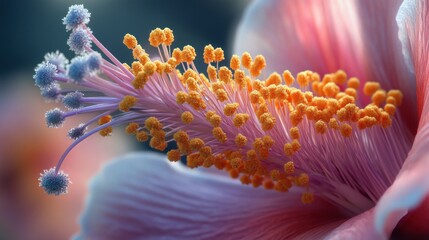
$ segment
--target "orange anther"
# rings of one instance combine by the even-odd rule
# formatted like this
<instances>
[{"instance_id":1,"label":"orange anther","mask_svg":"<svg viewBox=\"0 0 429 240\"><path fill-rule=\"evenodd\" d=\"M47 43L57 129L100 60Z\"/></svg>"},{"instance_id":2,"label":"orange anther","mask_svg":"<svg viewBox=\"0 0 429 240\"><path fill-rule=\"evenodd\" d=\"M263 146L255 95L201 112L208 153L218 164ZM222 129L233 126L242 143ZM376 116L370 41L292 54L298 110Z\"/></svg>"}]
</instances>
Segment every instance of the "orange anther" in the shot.
<instances>
[{"instance_id":1,"label":"orange anther","mask_svg":"<svg viewBox=\"0 0 429 240\"><path fill-rule=\"evenodd\" d=\"M171 150L167 152L167 156L168 160L173 161L171 162L176 162L180 160L181 159L181 155L179 150L175 149L174 149L172 150Z\"/></svg>"},{"instance_id":2,"label":"orange anther","mask_svg":"<svg viewBox=\"0 0 429 240\"><path fill-rule=\"evenodd\" d=\"M366 82L364 86L364 87L363 91L365 95L370 96L378 90L380 89L380 84L377 82Z\"/></svg>"}]
</instances>

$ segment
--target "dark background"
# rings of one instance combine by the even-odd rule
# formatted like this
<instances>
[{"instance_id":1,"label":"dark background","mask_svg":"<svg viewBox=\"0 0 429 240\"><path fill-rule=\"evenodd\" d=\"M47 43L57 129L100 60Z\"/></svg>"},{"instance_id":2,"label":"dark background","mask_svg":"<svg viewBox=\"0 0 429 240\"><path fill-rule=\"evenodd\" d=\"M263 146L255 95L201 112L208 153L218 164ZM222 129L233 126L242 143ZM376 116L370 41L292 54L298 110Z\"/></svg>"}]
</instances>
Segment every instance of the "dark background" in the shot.
<instances>
[{"instance_id":1,"label":"dark background","mask_svg":"<svg viewBox=\"0 0 429 240\"><path fill-rule=\"evenodd\" d=\"M245 6L251 0L195 0L179 1L175 0L149 1L127 0L128 1L112 0L72 1L50 0L41 0L33 1L28 0L24 1L0 1L1 12L0 17L1 40L0 49L0 80L3 85L7 77L18 72L32 72L36 64L42 61L45 53L59 49L69 58L73 56L66 43L68 36L61 19L66 15L69 5L76 4L83 4L92 14L89 25L97 37L118 59L128 62L132 60L130 52L122 43L123 36L127 33L134 34L141 43L146 43L150 31L157 27L168 27L173 29L176 39L173 47L180 47L189 44L195 47L200 57L204 46L210 43L214 46L224 48L226 55L229 56L231 52L231 41L233 37L235 28L241 16Z\"/></svg>"}]
</instances>

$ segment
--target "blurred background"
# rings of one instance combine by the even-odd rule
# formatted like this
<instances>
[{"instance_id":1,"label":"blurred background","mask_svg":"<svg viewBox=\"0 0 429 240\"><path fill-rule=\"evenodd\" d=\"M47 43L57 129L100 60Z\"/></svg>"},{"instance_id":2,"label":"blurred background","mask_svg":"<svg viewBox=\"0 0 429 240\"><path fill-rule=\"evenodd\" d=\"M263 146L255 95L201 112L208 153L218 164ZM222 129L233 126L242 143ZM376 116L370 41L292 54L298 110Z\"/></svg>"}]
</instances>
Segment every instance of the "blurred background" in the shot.
<instances>
[{"instance_id":1,"label":"blurred background","mask_svg":"<svg viewBox=\"0 0 429 240\"><path fill-rule=\"evenodd\" d=\"M66 136L67 130L85 120L77 118L66 122L64 128L48 129L44 121L44 112L60 104L44 102L33 82L34 67L43 60L45 53L60 50L70 59L73 55L66 43L68 36L61 20L67 12L69 6L73 4L84 4L92 14L89 25L99 40L119 59L124 62L132 62L131 52L122 44L123 35L130 32L142 43L146 42L150 31L156 27L173 29L175 37L174 47L182 47L188 44L194 46L198 55L197 66L203 66L202 53L204 46L210 43L215 47L222 47L225 51L226 59L230 57L233 37L236 26L246 6L252 0L196 0L178 1L174 0L150 1L129 0L125 1L115 0L69 1L48 0L28 1L0 1L0 27L3 36L0 46L0 216L0 239L68 239L78 231L78 217L84 205L89 180L104 163L129 151L144 148L135 142L133 137L127 136L119 129L114 132L114 137L102 138L96 135L74 149L63 166L63 170L69 174L73 183L69 189L69 194L57 197L46 195L38 185L37 179L42 170L54 166L58 158L71 142ZM147 44L143 46L149 49Z\"/></svg>"}]
</instances>

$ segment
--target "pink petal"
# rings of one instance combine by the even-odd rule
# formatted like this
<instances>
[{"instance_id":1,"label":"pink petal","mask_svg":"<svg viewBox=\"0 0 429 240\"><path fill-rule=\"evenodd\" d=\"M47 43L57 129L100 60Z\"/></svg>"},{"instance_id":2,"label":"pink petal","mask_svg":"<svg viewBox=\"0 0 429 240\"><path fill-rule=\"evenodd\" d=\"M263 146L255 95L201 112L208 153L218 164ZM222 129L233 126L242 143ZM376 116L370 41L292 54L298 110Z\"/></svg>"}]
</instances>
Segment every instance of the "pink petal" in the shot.
<instances>
[{"instance_id":1,"label":"pink petal","mask_svg":"<svg viewBox=\"0 0 429 240\"><path fill-rule=\"evenodd\" d=\"M429 191L429 177L428 173L429 165L429 153L428 149L429 143L429 88L428 84L429 72L429 58L428 54L429 50L429 4L425 1L404 1L399 12L397 18L400 31L400 35L406 55L408 55L415 70L417 82L417 93L419 106L420 119L418 131L412 148L401 170L392 186L386 192L380 200L376 208L376 226L379 232L393 229L394 223L401 219L409 210L418 207L428 195ZM424 233L426 237L429 237L429 228L426 228ZM429 210L426 206L422 206L424 211L429 215Z\"/></svg>"},{"instance_id":2,"label":"pink petal","mask_svg":"<svg viewBox=\"0 0 429 240\"><path fill-rule=\"evenodd\" d=\"M289 0L256 0L248 9L237 31L234 46L234 52L238 54L248 50L251 54L262 54L266 57L268 70L282 72L287 68L294 73L308 69L323 74L343 69L351 76L357 77L364 81L379 81L385 89L398 88L405 94L404 103L401 109L404 120L411 130L415 132L417 120L415 105L415 84L413 75L406 66L401 51L401 47L397 35L397 27L395 23L395 17L401 1L397 0L376 1L368 0L345 1L337 0L322 1L314 0L293 1ZM365 99L362 94L359 99Z\"/></svg>"},{"instance_id":3,"label":"pink petal","mask_svg":"<svg viewBox=\"0 0 429 240\"><path fill-rule=\"evenodd\" d=\"M374 225L374 208L367 211L346 221L330 233L325 239L336 240L348 239L348 240L371 239L383 239L383 237L375 230Z\"/></svg>"},{"instance_id":4,"label":"pink petal","mask_svg":"<svg viewBox=\"0 0 429 240\"><path fill-rule=\"evenodd\" d=\"M143 154L132 154L110 164L94 179L91 185L91 194L85 211L81 220L82 228L80 237L84 239L134 239L138 238L163 239L167 238L182 239L254 239L321 238L343 222L343 216L333 207L319 198L314 204L304 205L300 203L300 196L297 192L281 193L245 186L226 178L218 176L187 169L179 165L168 163L164 156L150 153Z\"/></svg>"}]
</instances>

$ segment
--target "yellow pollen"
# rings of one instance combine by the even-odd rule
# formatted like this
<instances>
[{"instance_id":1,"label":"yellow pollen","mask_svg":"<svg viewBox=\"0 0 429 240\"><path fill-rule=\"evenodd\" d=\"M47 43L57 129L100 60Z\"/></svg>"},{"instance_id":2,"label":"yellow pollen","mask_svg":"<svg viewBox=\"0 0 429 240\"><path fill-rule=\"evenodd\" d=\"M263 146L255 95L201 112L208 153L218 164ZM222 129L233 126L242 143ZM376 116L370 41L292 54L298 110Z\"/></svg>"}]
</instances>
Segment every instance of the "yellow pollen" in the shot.
<instances>
[{"instance_id":1,"label":"yellow pollen","mask_svg":"<svg viewBox=\"0 0 429 240\"><path fill-rule=\"evenodd\" d=\"M160 151L164 151L167 145L164 139L155 137L152 137L149 144L150 146L151 147L155 149Z\"/></svg>"},{"instance_id":2,"label":"yellow pollen","mask_svg":"<svg viewBox=\"0 0 429 240\"><path fill-rule=\"evenodd\" d=\"M139 124L134 122L130 123L129 123L125 129L125 131L129 134L136 134L139 127Z\"/></svg>"},{"instance_id":3,"label":"yellow pollen","mask_svg":"<svg viewBox=\"0 0 429 240\"><path fill-rule=\"evenodd\" d=\"M294 139L291 144L292 148L293 151L296 152L300 150L301 148L301 146L298 140L296 139Z\"/></svg>"},{"instance_id":4,"label":"yellow pollen","mask_svg":"<svg viewBox=\"0 0 429 240\"><path fill-rule=\"evenodd\" d=\"M214 157L212 156L208 156L210 157L205 158L203 163L203 167L208 168L213 166L214 164Z\"/></svg>"},{"instance_id":5,"label":"yellow pollen","mask_svg":"<svg viewBox=\"0 0 429 240\"><path fill-rule=\"evenodd\" d=\"M283 179L287 178L286 177L285 173L281 172L277 169L274 169L270 171L270 176L273 181L277 181Z\"/></svg>"},{"instance_id":6,"label":"yellow pollen","mask_svg":"<svg viewBox=\"0 0 429 240\"><path fill-rule=\"evenodd\" d=\"M284 154L285 152L286 156L290 156L289 157L293 155L295 152L293 150L292 144L290 143L286 143L284 146Z\"/></svg>"},{"instance_id":7,"label":"yellow pollen","mask_svg":"<svg viewBox=\"0 0 429 240\"><path fill-rule=\"evenodd\" d=\"M338 86L335 83L331 82L330 82L323 86L323 92L326 97L334 97L338 94L340 90Z\"/></svg>"},{"instance_id":8,"label":"yellow pollen","mask_svg":"<svg viewBox=\"0 0 429 240\"><path fill-rule=\"evenodd\" d=\"M265 86L263 82L257 79L258 80L253 81L253 85L252 83L253 86L252 86L254 90L259 91Z\"/></svg>"},{"instance_id":9,"label":"yellow pollen","mask_svg":"<svg viewBox=\"0 0 429 240\"><path fill-rule=\"evenodd\" d=\"M213 127L219 127L222 119L221 118L218 114L213 114L213 116L211 116L209 121Z\"/></svg>"},{"instance_id":10,"label":"yellow pollen","mask_svg":"<svg viewBox=\"0 0 429 240\"><path fill-rule=\"evenodd\" d=\"M187 98L187 94L185 92L181 91L179 91L178 93L177 91L176 98L176 102L179 104L183 104L185 103Z\"/></svg>"},{"instance_id":11,"label":"yellow pollen","mask_svg":"<svg viewBox=\"0 0 429 240\"><path fill-rule=\"evenodd\" d=\"M261 97L262 97L259 91L255 90L253 90L250 94L250 101L252 104L256 104L259 103Z\"/></svg>"},{"instance_id":12,"label":"yellow pollen","mask_svg":"<svg viewBox=\"0 0 429 240\"><path fill-rule=\"evenodd\" d=\"M377 82L366 82L364 86L364 87L363 91L365 95L370 96L378 90L380 89L380 84Z\"/></svg>"},{"instance_id":13,"label":"yellow pollen","mask_svg":"<svg viewBox=\"0 0 429 240\"><path fill-rule=\"evenodd\" d=\"M224 102L224 101L228 100L228 96L227 92L223 89L217 89L215 93L217 98L220 102Z\"/></svg>"},{"instance_id":14,"label":"yellow pollen","mask_svg":"<svg viewBox=\"0 0 429 240\"><path fill-rule=\"evenodd\" d=\"M334 81L337 85L341 85L345 83L347 79L347 77L346 73L342 70L338 70L335 74L334 79Z\"/></svg>"},{"instance_id":15,"label":"yellow pollen","mask_svg":"<svg viewBox=\"0 0 429 240\"><path fill-rule=\"evenodd\" d=\"M138 131L136 134L136 140L140 142L144 142L148 140L148 134L144 131Z\"/></svg>"},{"instance_id":16,"label":"yellow pollen","mask_svg":"<svg viewBox=\"0 0 429 240\"><path fill-rule=\"evenodd\" d=\"M239 56L234 54L231 58L230 63L230 68L235 71L239 69L240 67L240 61Z\"/></svg>"},{"instance_id":17,"label":"yellow pollen","mask_svg":"<svg viewBox=\"0 0 429 240\"><path fill-rule=\"evenodd\" d=\"M347 83L347 86L350 88L356 89L357 90L359 88L360 84L360 82L358 78L354 77L353 77L349 79Z\"/></svg>"},{"instance_id":18,"label":"yellow pollen","mask_svg":"<svg viewBox=\"0 0 429 240\"><path fill-rule=\"evenodd\" d=\"M226 106L224 108L224 114L227 116L232 116L236 111L239 106L239 104L237 103L228 103L230 104L226 104Z\"/></svg>"},{"instance_id":19,"label":"yellow pollen","mask_svg":"<svg viewBox=\"0 0 429 240\"><path fill-rule=\"evenodd\" d=\"M350 137L352 133L352 128L349 124L345 123L343 123L340 127L340 131L342 135L342 136L346 137Z\"/></svg>"},{"instance_id":20,"label":"yellow pollen","mask_svg":"<svg viewBox=\"0 0 429 240\"><path fill-rule=\"evenodd\" d=\"M338 121L334 118L332 118L330 119L328 124L331 129L338 129L339 127Z\"/></svg>"},{"instance_id":21,"label":"yellow pollen","mask_svg":"<svg viewBox=\"0 0 429 240\"><path fill-rule=\"evenodd\" d=\"M303 187L304 187L308 186L309 182L309 176L305 173L301 173L299 177L297 177L296 182L297 185Z\"/></svg>"},{"instance_id":22,"label":"yellow pollen","mask_svg":"<svg viewBox=\"0 0 429 240\"><path fill-rule=\"evenodd\" d=\"M110 115L106 115L101 117L98 119L98 124L101 125L108 123L112 120L112 116Z\"/></svg>"},{"instance_id":23,"label":"yellow pollen","mask_svg":"<svg viewBox=\"0 0 429 240\"><path fill-rule=\"evenodd\" d=\"M300 135L298 127L294 127L289 130L290 135L292 138L293 139L299 139L300 137Z\"/></svg>"},{"instance_id":24,"label":"yellow pollen","mask_svg":"<svg viewBox=\"0 0 429 240\"><path fill-rule=\"evenodd\" d=\"M162 75L165 70L165 66L161 61L157 60L156 59L153 63L155 64L155 68L153 68L157 73L161 75ZM152 69L152 68L150 65L151 69Z\"/></svg>"},{"instance_id":25,"label":"yellow pollen","mask_svg":"<svg viewBox=\"0 0 429 240\"><path fill-rule=\"evenodd\" d=\"M260 120L262 127L263 130L266 131L273 129L276 123L276 118L274 117L269 113L265 113L261 115Z\"/></svg>"},{"instance_id":26,"label":"yellow pollen","mask_svg":"<svg viewBox=\"0 0 429 240\"><path fill-rule=\"evenodd\" d=\"M262 71L266 66L266 62L264 57L261 55L257 55L255 58L255 59L249 70L250 70L250 72L251 76L255 77L260 75Z\"/></svg>"},{"instance_id":27,"label":"yellow pollen","mask_svg":"<svg viewBox=\"0 0 429 240\"><path fill-rule=\"evenodd\" d=\"M232 77L232 73L227 67L223 66L224 67L220 67L218 74L219 76L219 80L225 83L226 84L228 84L230 81Z\"/></svg>"},{"instance_id":28,"label":"yellow pollen","mask_svg":"<svg viewBox=\"0 0 429 240\"><path fill-rule=\"evenodd\" d=\"M156 72L157 68L155 63L150 61L148 62L146 62L145 66L144 64L144 69L145 73L149 76L151 76Z\"/></svg>"},{"instance_id":29,"label":"yellow pollen","mask_svg":"<svg viewBox=\"0 0 429 240\"><path fill-rule=\"evenodd\" d=\"M321 120L320 120L316 122L315 125L315 129L317 133L322 134L326 133L327 129L327 127L326 123Z\"/></svg>"},{"instance_id":30,"label":"yellow pollen","mask_svg":"<svg viewBox=\"0 0 429 240\"><path fill-rule=\"evenodd\" d=\"M391 104L396 106L397 104L396 98L392 97L393 96L388 96L386 99L386 104Z\"/></svg>"},{"instance_id":31,"label":"yellow pollen","mask_svg":"<svg viewBox=\"0 0 429 240\"><path fill-rule=\"evenodd\" d=\"M205 144L203 140L200 138L194 138L190 140L190 145L191 149L195 151L199 151Z\"/></svg>"},{"instance_id":32,"label":"yellow pollen","mask_svg":"<svg viewBox=\"0 0 429 240\"><path fill-rule=\"evenodd\" d=\"M182 56L182 52L179 48L175 48L172 53L172 58L173 56L176 60L178 64L179 63L183 61Z\"/></svg>"},{"instance_id":33,"label":"yellow pollen","mask_svg":"<svg viewBox=\"0 0 429 240\"><path fill-rule=\"evenodd\" d=\"M269 86L273 84L275 85L279 85L280 84L282 80L280 74L276 73L278 72L274 72L270 74L268 78L267 78L265 82L265 86Z\"/></svg>"},{"instance_id":34,"label":"yellow pollen","mask_svg":"<svg viewBox=\"0 0 429 240\"><path fill-rule=\"evenodd\" d=\"M184 47L181 53L182 60L185 62L190 63L194 61L196 56L196 54L195 50L192 46L188 45Z\"/></svg>"},{"instance_id":35,"label":"yellow pollen","mask_svg":"<svg viewBox=\"0 0 429 240\"><path fill-rule=\"evenodd\" d=\"M163 31L159 28L155 28L157 29L152 30L149 36L149 39L148 39L151 46L156 47L157 47L162 44L162 43L166 41L166 37L164 31Z\"/></svg>"},{"instance_id":36,"label":"yellow pollen","mask_svg":"<svg viewBox=\"0 0 429 240\"><path fill-rule=\"evenodd\" d=\"M301 72L297 74L297 80L298 84L302 87L304 87L308 86L308 83L309 85L311 79L311 75L309 75L307 71L303 71L305 72Z\"/></svg>"},{"instance_id":37,"label":"yellow pollen","mask_svg":"<svg viewBox=\"0 0 429 240\"><path fill-rule=\"evenodd\" d=\"M236 114L233 119L234 126L239 127L243 126L248 120L249 119L249 115L244 113L238 113L240 114Z\"/></svg>"},{"instance_id":38,"label":"yellow pollen","mask_svg":"<svg viewBox=\"0 0 429 240\"><path fill-rule=\"evenodd\" d=\"M316 133L323 134L332 128L331 134L345 137L352 137L354 128L361 130L375 126L389 127L398 106L402 101L403 95L398 89L385 92L377 82L367 82L364 87L360 87L360 81L354 77L349 78L343 70L321 76L317 73L308 70L297 73L296 78L287 70L280 74L276 72L269 73L263 72L266 66L265 58L260 54L253 58L247 51L240 56L234 55L230 58L229 66L219 66L219 62L225 60L224 50L208 45L204 48L203 60L208 65L206 74L197 71L194 63L196 56L195 48L188 45L182 49L176 48L171 52L170 47L174 40L173 30L166 28L162 29L157 28L149 34L149 43L162 53L159 60L152 60L133 35L128 34L124 36L123 42L132 52L134 60L131 65L123 64L134 76L131 83L135 89L160 90L164 88L162 84L170 83L177 89L175 93L176 103L192 109L179 111L181 120L186 126L188 133L181 129L173 134L173 138L177 144L177 148L167 152L167 156L170 161L180 161L182 156L186 156L188 168L214 166L229 173L232 178L239 178L242 183L286 193L292 186L304 188L301 198L302 203L307 204L314 201L309 175L291 161L293 155L301 150L303 141L300 123L313 125ZM139 121L130 123L125 128L126 133L135 134L137 141L149 141L151 147L162 151L166 149L172 125L165 119L167 132L163 130L163 125L156 117L148 117L143 124ZM196 123L196 116L204 113L207 121L212 127L212 137L203 140L191 123ZM118 108L123 111L134 110L141 99L136 95L123 97ZM274 167L272 160L277 157L278 144L283 144L284 158L283 169ZM257 136L247 128L255 124L267 133ZM358 99L362 93L369 97L361 100L365 102L371 97L371 103L361 108ZM104 136L110 136L113 127L107 127L99 132ZM111 116L99 118L100 125L111 121ZM282 132L286 134L286 139L274 137ZM251 105L245 106L240 104L250 100ZM235 145L230 148L225 148L227 142ZM225 128L232 122L236 128ZM255 119L252 114L260 121L249 123ZM295 79L299 88L293 86ZM145 86L153 82L154 86ZM280 125L275 128L277 120ZM230 143L228 137L233 137ZM180 71L177 67L185 69Z\"/></svg>"},{"instance_id":39,"label":"yellow pollen","mask_svg":"<svg viewBox=\"0 0 429 240\"><path fill-rule=\"evenodd\" d=\"M346 88L344 92L346 94L356 99L357 97L357 93L356 89L352 88L348 87L350 88Z\"/></svg>"},{"instance_id":40,"label":"yellow pollen","mask_svg":"<svg viewBox=\"0 0 429 240\"><path fill-rule=\"evenodd\" d=\"M141 45L137 45L137 47L136 45L132 52L133 56L133 58L140 61L141 58L145 58L147 55L147 54L143 48L142 49Z\"/></svg>"},{"instance_id":41,"label":"yellow pollen","mask_svg":"<svg viewBox=\"0 0 429 240\"><path fill-rule=\"evenodd\" d=\"M127 112L137 103L138 99L135 97L130 95L126 95L119 104L119 107L118 107L120 111Z\"/></svg>"},{"instance_id":42,"label":"yellow pollen","mask_svg":"<svg viewBox=\"0 0 429 240\"><path fill-rule=\"evenodd\" d=\"M157 118L153 117L150 117L145 120L145 126L149 131L154 130L160 130L164 127L163 126Z\"/></svg>"},{"instance_id":43,"label":"yellow pollen","mask_svg":"<svg viewBox=\"0 0 429 240\"><path fill-rule=\"evenodd\" d=\"M152 137L155 137L161 139L165 139L165 135L166 135L165 131L164 131L160 129L156 129L154 128L150 130L150 133Z\"/></svg>"},{"instance_id":44,"label":"yellow pollen","mask_svg":"<svg viewBox=\"0 0 429 240\"><path fill-rule=\"evenodd\" d=\"M384 110L391 116L393 116L396 110L396 106L393 104L388 103L384 106Z\"/></svg>"},{"instance_id":45,"label":"yellow pollen","mask_svg":"<svg viewBox=\"0 0 429 240\"><path fill-rule=\"evenodd\" d=\"M282 192L286 192L292 187L292 183L287 179L283 179L281 180L276 182L274 189L277 191Z\"/></svg>"},{"instance_id":46,"label":"yellow pollen","mask_svg":"<svg viewBox=\"0 0 429 240\"><path fill-rule=\"evenodd\" d=\"M284 164L284 171L287 175L291 175L294 174L295 170L294 163L292 161L288 161L288 162Z\"/></svg>"},{"instance_id":47,"label":"yellow pollen","mask_svg":"<svg viewBox=\"0 0 429 240\"><path fill-rule=\"evenodd\" d=\"M174 149L172 150L171 150L167 152L167 156L168 160L173 161L171 162L176 162L180 160L181 159L181 155L179 150L175 149Z\"/></svg>"},{"instance_id":48,"label":"yellow pollen","mask_svg":"<svg viewBox=\"0 0 429 240\"><path fill-rule=\"evenodd\" d=\"M372 98L372 103L378 106L379 106L385 101L386 97L386 92L383 90L378 90L372 95L371 100Z\"/></svg>"},{"instance_id":49,"label":"yellow pollen","mask_svg":"<svg viewBox=\"0 0 429 240\"><path fill-rule=\"evenodd\" d=\"M235 143L238 147L242 147L246 145L248 140L247 139L245 136L239 133L235 138Z\"/></svg>"},{"instance_id":50,"label":"yellow pollen","mask_svg":"<svg viewBox=\"0 0 429 240\"><path fill-rule=\"evenodd\" d=\"M265 147L270 148L274 145L275 141L269 136L267 135L263 137L262 140L264 144Z\"/></svg>"},{"instance_id":51,"label":"yellow pollen","mask_svg":"<svg viewBox=\"0 0 429 240\"><path fill-rule=\"evenodd\" d=\"M286 70L283 73L283 79L284 79L287 86L291 86L294 82L295 80L293 76L290 71Z\"/></svg>"},{"instance_id":52,"label":"yellow pollen","mask_svg":"<svg viewBox=\"0 0 429 240\"><path fill-rule=\"evenodd\" d=\"M203 160L198 153L194 153L189 155L188 154L186 161L188 167L192 169L200 166L203 164Z\"/></svg>"},{"instance_id":53,"label":"yellow pollen","mask_svg":"<svg viewBox=\"0 0 429 240\"><path fill-rule=\"evenodd\" d=\"M219 142L224 143L225 143L227 139L226 133L222 130L223 129L219 127L215 127L214 129L213 127L212 133L216 140L217 139Z\"/></svg>"},{"instance_id":54,"label":"yellow pollen","mask_svg":"<svg viewBox=\"0 0 429 240\"><path fill-rule=\"evenodd\" d=\"M246 82L245 77L246 79L246 76L244 72L245 71L240 70L236 70L234 74L234 79L237 84L241 87L244 87Z\"/></svg>"},{"instance_id":55,"label":"yellow pollen","mask_svg":"<svg viewBox=\"0 0 429 240\"><path fill-rule=\"evenodd\" d=\"M386 128L392 125L392 121L389 114L386 112L382 112L380 115L380 121L383 128Z\"/></svg>"},{"instance_id":56,"label":"yellow pollen","mask_svg":"<svg viewBox=\"0 0 429 240\"><path fill-rule=\"evenodd\" d=\"M174 36L173 31L169 28L164 28L163 30L165 37L165 39L163 43L168 46L170 46L174 41Z\"/></svg>"},{"instance_id":57,"label":"yellow pollen","mask_svg":"<svg viewBox=\"0 0 429 240\"><path fill-rule=\"evenodd\" d=\"M241 59L242 65L244 68L249 69L251 68L252 62L252 58L251 56L248 52L244 52L242 55Z\"/></svg>"},{"instance_id":58,"label":"yellow pollen","mask_svg":"<svg viewBox=\"0 0 429 240\"><path fill-rule=\"evenodd\" d=\"M217 77L217 71L215 67L211 65L208 65L207 70L208 76L211 81L216 81Z\"/></svg>"},{"instance_id":59,"label":"yellow pollen","mask_svg":"<svg viewBox=\"0 0 429 240\"><path fill-rule=\"evenodd\" d=\"M182 122L186 124L190 124L194 119L194 117L192 113L188 111L186 111L181 114L181 118Z\"/></svg>"},{"instance_id":60,"label":"yellow pollen","mask_svg":"<svg viewBox=\"0 0 429 240\"><path fill-rule=\"evenodd\" d=\"M339 99L339 105L340 107L344 107L348 104L356 102L354 101L356 100L352 97L347 95L344 96Z\"/></svg>"},{"instance_id":61,"label":"yellow pollen","mask_svg":"<svg viewBox=\"0 0 429 240\"><path fill-rule=\"evenodd\" d=\"M204 61L207 65L208 64L214 61L215 56L215 52L213 51L215 51L212 45L210 44L205 46L203 55Z\"/></svg>"},{"instance_id":62,"label":"yellow pollen","mask_svg":"<svg viewBox=\"0 0 429 240\"><path fill-rule=\"evenodd\" d=\"M396 102L395 106L400 106L402 102L403 96L402 92L399 90L394 89L389 91L388 91L387 95L388 97L392 97L395 98Z\"/></svg>"},{"instance_id":63,"label":"yellow pollen","mask_svg":"<svg viewBox=\"0 0 429 240\"><path fill-rule=\"evenodd\" d=\"M194 91L190 91L188 94L186 102L196 110L201 110L206 108L205 102L203 100L201 96L198 92Z\"/></svg>"},{"instance_id":64,"label":"yellow pollen","mask_svg":"<svg viewBox=\"0 0 429 240\"><path fill-rule=\"evenodd\" d=\"M209 146L203 146L205 147L201 147L199 151L199 154L202 156L200 157L206 158L212 155L212 148Z\"/></svg>"},{"instance_id":65,"label":"yellow pollen","mask_svg":"<svg viewBox=\"0 0 429 240\"><path fill-rule=\"evenodd\" d=\"M143 65L139 62L136 61L132 63L131 67L134 75L136 75L140 72L143 71Z\"/></svg>"},{"instance_id":66,"label":"yellow pollen","mask_svg":"<svg viewBox=\"0 0 429 240\"><path fill-rule=\"evenodd\" d=\"M178 143L188 143L189 139L189 137L187 133L185 131L181 130L177 132L173 135L174 140Z\"/></svg>"},{"instance_id":67,"label":"yellow pollen","mask_svg":"<svg viewBox=\"0 0 429 240\"><path fill-rule=\"evenodd\" d=\"M359 129L363 129L368 128L373 126L377 123L377 119L373 117L366 116L364 117L359 119L358 121L358 125Z\"/></svg>"},{"instance_id":68,"label":"yellow pollen","mask_svg":"<svg viewBox=\"0 0 429 240\"><path fill-rule=\"evenodd\" d=\"M112 126L108 126L110 127L107 127L99 131L99 134L104 137L111 136L111 134L113 130Z\"/></svg>"},{"instance_id":69,"label":"yellow pollen","mask_svg":"<svg viewBox=\"0 0 429 240\"><path fill-rule=\"evenodd\" d=\"M215 112L210 110L211 111L207 111L206 114L206 120L209 121L210 121L210 119L214 114L215 116Z\"/></svg>"},{"instance_id":70,"label":"yellow pollen","mask_svg":"<svg viewBox=\"0 0 429 240\"><path fill-rule=\"evenodd\" d=\"M214 51L214 56L215 56L214 60L217 62L223 61L225 59L224 56L224 51L220 48L216 48Z\"/></svg>"},{"instance_id":71,"label":"yellow pollen","mask_svg":"<svg viewBox=\"0 0 429 240\"><path fill-rule=\"evenodd\" d=\"M187 87L188 85L189 90L196 91L198 90L198 84L196 80L193 78L191 77L186 80Z\"/></svg>"},{"instance_id":72,"label":"yellow pollen","mask_svg":"<svg viewBox=\"0 0 429 240\"><path fill-rule=\"evenodd\" d=\"M289 117L290 117L291 122L293 126L297 126L303 119L302 113L301 115L298 111L294 111L292 112L291 112ZM310 115L311 114L311 110L310 112L307 111L309 110L308 107L306 111L307 113L307 117L309 113Z\"/></svg>"},{"instance_id":73,"label":"yellow pollen","mask_svg":"<svg viewBox=\"0 0 429 240\"><path fill-rule=\"evenodd\" d=\"M136 39L133 35L127 33L124 37L123 42L126 47L130 49L134 49L137 45L138 43Z\"/></svg>"},{"instance_id":74,"label":"yellow pollen","mask_svg":"<svg viewBox=\"0 0 429 240\"><path fill-rule=\"evenodd\" d=\"M231 167L237 169L241 167L243 163L242 159L238 157L234 157L236 158L232 158L230 161Z\"/></svg>"}]
</instances>

